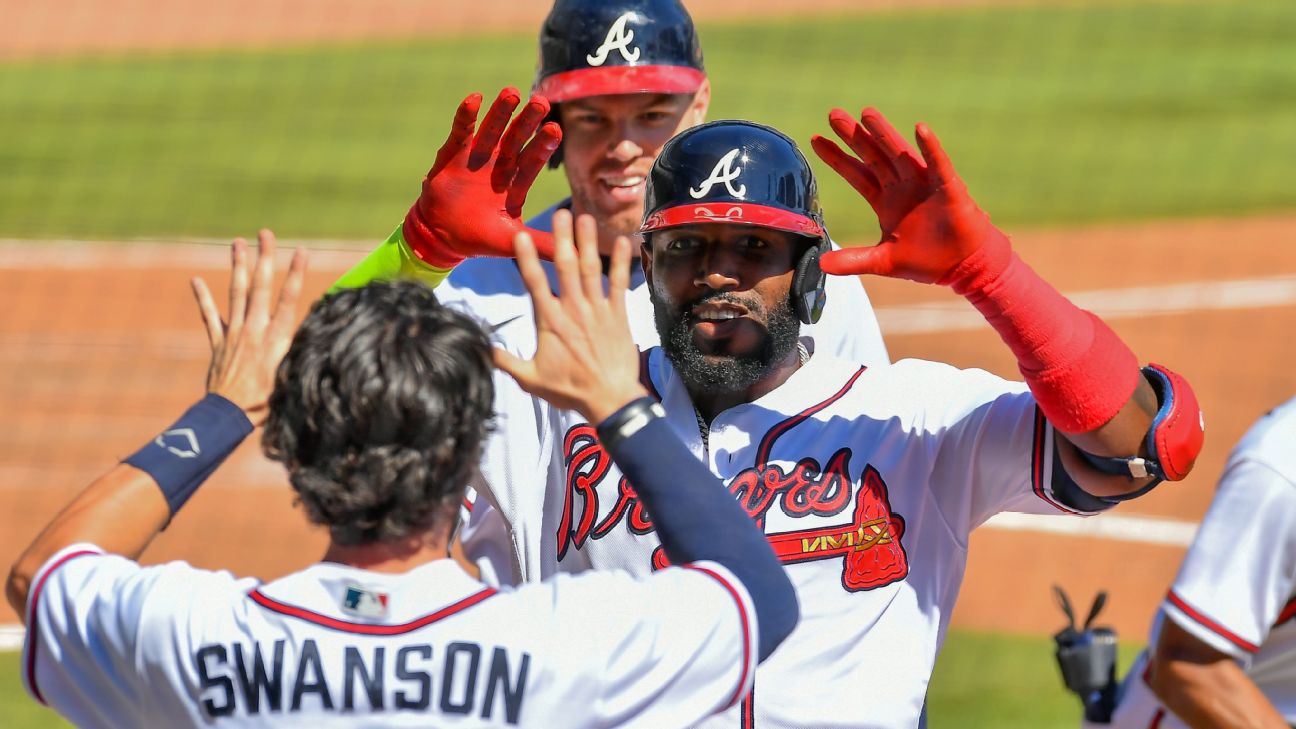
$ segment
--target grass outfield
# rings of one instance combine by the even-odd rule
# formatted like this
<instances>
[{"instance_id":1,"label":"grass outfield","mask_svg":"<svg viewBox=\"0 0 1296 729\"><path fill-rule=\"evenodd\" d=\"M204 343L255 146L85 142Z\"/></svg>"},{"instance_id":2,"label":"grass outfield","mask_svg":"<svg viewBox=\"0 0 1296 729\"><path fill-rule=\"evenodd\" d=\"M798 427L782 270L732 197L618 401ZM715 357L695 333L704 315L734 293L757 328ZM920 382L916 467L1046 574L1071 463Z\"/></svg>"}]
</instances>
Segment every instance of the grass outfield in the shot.
<instances>
[{"instance_id":1,"label":"grass outfield","mask_svg":"<svg viewBox=\"0 0 1296 729\"><path fill-rule=\"evenodd\" d=\"M1250 213L1296 206L1289 161L1296 158L1296 4L1286 0L1135 2L1099 7L902 11L793 22L704 25L701 30L715 87L712 117L747 117L781 126L801 142L822 129L828 107L876 104L904 128L920 118L933 124L980 202L1003 224L1035 224ZM270 225L285 237L380 238L400 219L440 143L456 101L471 90L530 84L536 41L528 35L266 51L149 55L114 59L16 62L0 65L0 237L226 236ZM877 228L863 202L820 164L828 222L839 239L870 237ZM564 186L560 174L547 174L532 197L538 202L553 200Z\"/></svg>"},{"instance_id":2,"label":"grass outfield","mask_svg":"<svg viewBox=\"0 0 1296 729\"><path fill-rule=\"evenodd\" d=\"M929 720L932 728L955 727L962 729L1073 729L1079 724L1080 712L1078 700L1064 690L1052 654L1052 641L1046 638L1008 636L985 633L952 631L936 668L929 696ZM43 729L70 726L27 697L21 686L18 653L0 654L0 711L9 729ZM1122 672L1132 661L1138 646L1122 646ZM878 670L886 670L883 659Z\"/></svg>"}]
</instances>

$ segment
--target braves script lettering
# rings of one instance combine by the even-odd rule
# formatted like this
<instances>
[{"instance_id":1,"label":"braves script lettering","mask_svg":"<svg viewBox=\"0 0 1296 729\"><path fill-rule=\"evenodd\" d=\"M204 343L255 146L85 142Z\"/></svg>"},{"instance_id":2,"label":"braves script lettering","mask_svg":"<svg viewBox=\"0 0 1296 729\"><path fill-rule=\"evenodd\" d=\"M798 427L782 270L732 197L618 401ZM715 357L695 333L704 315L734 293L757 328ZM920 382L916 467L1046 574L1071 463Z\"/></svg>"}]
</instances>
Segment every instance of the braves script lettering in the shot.
<instances>
[{"instance_id":1,"label":"braves script lettering","mask_svg":"<svg viewBox=\"0 0 1296 729\"><path fill-rule=\"evenodd\" d=\"M735 167L734 163L739 153L739 149L732 149L719 160L708 177L696 188L690 188L689 193L695 199L700 199L706 196L715 184L723 183L731 196L738 198L744 198L747 189L745 183L736 188L733 184L742 171L742 167Z\"/></svg>"},{"instance_id":2,"label":"braves script lettering","mask_svg":"<svg viewBox=\"0 0 1296 729\"><path fill-rule=\"evenodd\" d=\"M629 12L623 14L616 19L610 28L603 43L593 54L587 55L586 60L590 66L600 66L604 64L613 50L617 50L627 63L634 63L640 56L640 49L629 46L635 37L634 31L627 28L627 23L633 18L634 13Z\"/></svg>"},{"instance_id":3,"label":"braves script lettering","mask_svg":"<svg viewBox=\"0 0 1296 729\"><path fill-rule=\"evenodd\" d=\"M768 512L776 505L786 515L796 518L809 516L830 517L841 513L855 501L850 523L766 535L781 561L789 564L843 557L842 587L850 592L872 589L904 578L907 574L907 561L901 541L904 530L904 518L891 512L886 485L877 470L867 465L857 491L849 475L851 449L842 447L823 466L813 458L802 458L788 470L775 463L765 463L743 470L727 484L730 491L758 525L765 529ZM617 480L613 506L600 521L598 487L610 471L611 459L598 442L594 427L584 423L571 429L563 441L568 487L557 535L559 560L571 549L582 549L590 539L600 540L622 522L633 535L645 535L654 529L634 489L623 476ZM653 553L652 562L655 569L669 565L660 545Z\"/></svg>"}]
</instances>

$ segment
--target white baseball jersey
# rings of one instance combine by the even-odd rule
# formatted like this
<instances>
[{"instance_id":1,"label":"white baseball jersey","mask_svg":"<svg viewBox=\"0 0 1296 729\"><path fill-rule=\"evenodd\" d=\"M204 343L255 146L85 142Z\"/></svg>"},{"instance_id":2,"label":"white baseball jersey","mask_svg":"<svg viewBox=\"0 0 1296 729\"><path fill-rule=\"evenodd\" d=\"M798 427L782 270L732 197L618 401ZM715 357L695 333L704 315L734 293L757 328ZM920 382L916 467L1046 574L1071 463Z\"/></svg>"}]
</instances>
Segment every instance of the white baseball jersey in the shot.
<instances>
[{"instance_id":1,"label":"white baseball jersey","mask_svg":"<svg viewBox=\"0 0 1296 729\"><path fill-rule=\"evenodd\" d=\"M524 358L532 358L536 348L533 305L514 259L478 258L463 261L435 291L441 303L459 308L485 323L495 334L495 343ZM819 323L800 326L811 350L833 354L847 360L875 366L890 362L869 298L857 276L828 276L826 284L827 303ZM536 554L538 534L508 534L509 526L484 503L475 516L469 515L481 483L469 487L461 513L462 537L468 556L478 565L483 579L492 584L510 583L539 577L530 558ZM548 444L507 436L503 427L486 442L483 462L496 464L496 479L533 479L540 452L548 450ZM634 340L641 350L659 345L652 306L642 270L635 264L627 294L628 319ZM530 399L510 377L496 376L496 411L501 419L527 410ZM529 227L551 232L553 212L571 205L566 199L528 221ZM558 290L556 271L550 262L541 262L553 289ZM508 550L506 544L519 539L527 543Z\"/></svg>"},{"instance_id":2,"label":"white baseball jersey","mask_svg":"<svg viewBox=\"0 0 1296 729\"><path fill-rule=\"evenodd\" d=\"M284 726L533 727L683 727L738 701L749 688L755 668L756 619L744 587L722 566L705 562L637 578L625 573L587 573L497 592L468 576L452 559L437 560L402 574L383 574L326 562L267 584L173 563L149 568L83 543L59 552L37 573L29 599L23 678L30 694L82 727Z\"/></svg>"},{"instance_id":3,"label":"white baseball jersey","mask_svg":"<svg viewBox=\"0 0 1296 729\"><path fill-rule=\"evenodd\" d=\"M1247 674L1289 723L1296 725L1296 402L1294 398L1257 422L1234 449L1210 507L1154 623L1149 644L1156 643L1162 621L1168 619L1209 646L1236 659ZM1143 679L1143 657L1126 678L1112 726L1132 728L1182 729L1186 725L1161 705Z\"/></svg>"},{"instance_id":4,"label":"white baseball jersey","mask_svg":"<svg viewBox=\"0 0 1296 729\"><path fill-rule=\"evenodd\" d=\"M1056 494L1052 432L1025 386L979 371L914 360L870 368L817 353L774 392L718 414L704 437L685 387L660 348L644 353L649 387L661 400L676 433L727 486L765 532L798 591L802 621L789 638L758 669L754 692L741 706L701 724L706 728L913 727L918 723L930 674L964 573L970 531L999 511L1074 513ZM533 463L484 463L495 509L512 528L515 546L531 574L615 568L645 575L666 563L649 516L598 442L594 428L574 413L518 403L506 392L501 432L513 443L544 443L528 453ZM547 488L536 488L535 474L547 475Z\"/></svg>"}]
</instances>

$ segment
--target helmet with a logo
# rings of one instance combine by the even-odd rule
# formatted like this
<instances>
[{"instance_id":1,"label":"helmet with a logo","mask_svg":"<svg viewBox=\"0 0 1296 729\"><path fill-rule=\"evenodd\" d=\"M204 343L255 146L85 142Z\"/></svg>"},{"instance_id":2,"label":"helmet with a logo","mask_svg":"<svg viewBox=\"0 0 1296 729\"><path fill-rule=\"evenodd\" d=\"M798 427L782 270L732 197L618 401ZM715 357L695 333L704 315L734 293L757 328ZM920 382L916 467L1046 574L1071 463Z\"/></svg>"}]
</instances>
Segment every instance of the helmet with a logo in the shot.
<instances>
[{"instance_id":1,"label":"helmet with a logo","mask_svg":"<svg viewBox=\"0 0 1296 729\"><path fill-rule=\"evenodd\" d=\"M817 260L830 246L818 198L817 183L809 163L791 139L774 128L748 121L722 120L696 126L677 135L665 145L650 171L646 192L645 216L640 231L646 233L684 225L729 224L756 226L799 234L812 242L799 259L793 280L793 306L803 323L817 322L825 302L824 277Z\"/></svg>"},{"instance_id":2,"label":"helmet with a logo","mask_svg":"<svg viewBox=\"0 0 1296 729\"><path fill-rule=\"evenodd\" d=\"M540 33L540 56L535 91L555 103L590 96L637 93L693 93L700 88L705 78L702 53L692 19L678 0L557 0L546 19Z\"/></svg>"}]
</instances>

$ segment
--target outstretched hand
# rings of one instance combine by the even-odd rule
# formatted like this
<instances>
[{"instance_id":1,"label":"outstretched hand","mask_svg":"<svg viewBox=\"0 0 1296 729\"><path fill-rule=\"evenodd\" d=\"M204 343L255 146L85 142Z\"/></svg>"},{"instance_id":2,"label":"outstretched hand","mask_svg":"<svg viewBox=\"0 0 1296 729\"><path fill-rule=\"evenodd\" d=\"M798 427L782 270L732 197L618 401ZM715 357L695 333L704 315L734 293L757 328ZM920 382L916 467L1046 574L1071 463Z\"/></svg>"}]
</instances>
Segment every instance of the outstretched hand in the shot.
<instances>
[{"instance_id":1,"label":"outstretched hand","mask_svg":"<svg viewBox=\"0 0 1296 729\"><path fill-rule=\"evenodd\" d=\"M605 294L596 222L586 214L576 220L574 233L571 213L561 209L554 214L554 260L559 282L559 294L553 294L530 235L524 232L515 238L515 252L521 274L532 299L537 332L537 348L533 360L523 360L497 347L494 354L495 365L513 377L526 392L541 397L559 408L575 410L596 425L627 403L646 394L639 380L640 358L630 333L625 302L631 256L630 245L626 237L619 237L614 244Z\"/></svg>"},{"instance_id":2,"label":"outstretched hand","mask_svg":"<svg viewBox=\"0 0 1296 729\"><path fill-rule=\"evenodd\" d=\"M421 194L407 215L403 227L404 238L419 259L437 268L447 269L472 256L512 256L514 235L526 229L521 219L523 205L533 182L561 141L561 131L555 122L542 123L550 109L548 100L534 95L510 124L510 119L520 102L519 92L511 87L502 90L483 118L480 129L475 128L483 96L474 92L458 106L448 137L423 182ZM552 239L548 234L530 231L538 251L546 258L552 258Z\"/></svg>"},{"instance_id":3,"label":"outstretched hand","mask_svg":"<svg viewBox=\"0 0 1296 729\"><path fill-rule=\"evenodd\" d=\"M961 263L985 247L994 247L994 253L1007 253L1007 238L991 224L988 215L975 204L934 134L924 123L915 127L920 156L875 108L864 108L858 121L839 108L829 114L830 127L854 153L854 157L823 136L815 135L811 141L815 152L869 202L879 219L882 236L878 245L829 252L820 260L824 271L833 274L874 274L929 283L948 283Z\"/></svg>"},{"instance_id":4,"label":"outstretched hand","mask_svg":"<svg viewBox=\"0 0 1296 729\"><path fill-rule=\"evenodd\" d=\"M253 272L249 275L247 260L247 242L239 237L231 246L232 256L228 322L222 319L207 284L196 276L191 283L208 335L212 353L207 379L207 392L222 396L242 409L254 425L260 425L265 419L278 365L289 348L296 325L296 313L308 258L304 249L296 249L273 310L271 304L274 274L276 242L272 231L262 229L258 235L258 255Z\"/></svg>"}]
</instances>

